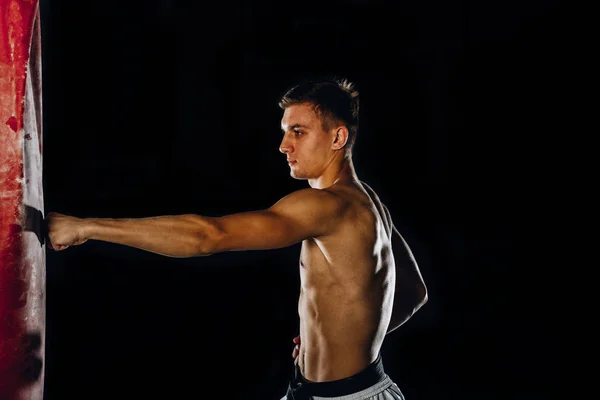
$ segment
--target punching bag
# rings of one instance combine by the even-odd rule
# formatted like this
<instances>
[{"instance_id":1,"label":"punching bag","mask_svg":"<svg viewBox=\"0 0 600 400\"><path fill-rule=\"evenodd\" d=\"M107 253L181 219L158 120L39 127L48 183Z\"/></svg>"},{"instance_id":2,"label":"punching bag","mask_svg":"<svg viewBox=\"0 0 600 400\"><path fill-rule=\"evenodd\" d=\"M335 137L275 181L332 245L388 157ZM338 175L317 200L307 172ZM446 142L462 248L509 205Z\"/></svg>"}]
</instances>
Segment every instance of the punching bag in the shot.
<instances>
[{"instance_id":1,"label":"punching bag","mask_svg":"<svg viewBox=\"0 0 600 400\"><path fill-rule=\"evenodd\" d=\"M41 50L39 5L38 0L0 0L0 400L42 400L44 376L45 300L45 235L43 231L42 140L41 77Z\"/></svg>"}]
</instances>

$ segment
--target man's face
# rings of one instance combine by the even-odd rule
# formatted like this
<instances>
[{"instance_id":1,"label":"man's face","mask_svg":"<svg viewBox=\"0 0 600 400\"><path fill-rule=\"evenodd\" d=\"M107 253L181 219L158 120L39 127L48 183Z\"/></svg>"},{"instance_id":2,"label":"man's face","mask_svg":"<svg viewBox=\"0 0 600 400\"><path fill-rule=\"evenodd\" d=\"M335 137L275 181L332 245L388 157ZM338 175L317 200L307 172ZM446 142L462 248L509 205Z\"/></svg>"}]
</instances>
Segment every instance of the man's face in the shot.
<instances>
[{"instance_id":1,"label":"man's face","mask_svg":"<svg viewBox=\"0 0 600 400\"><path fill-rule=\"evenodd\" d=\"M325 132L321 120L310 104L302 103L286 107L281 122L281 128L284 135L279 149L282 153L286 154L291 176L297 179L314 179L320 177L333 156L332 143L335 136L334 132Z\"/></svg>"}]
</instances>

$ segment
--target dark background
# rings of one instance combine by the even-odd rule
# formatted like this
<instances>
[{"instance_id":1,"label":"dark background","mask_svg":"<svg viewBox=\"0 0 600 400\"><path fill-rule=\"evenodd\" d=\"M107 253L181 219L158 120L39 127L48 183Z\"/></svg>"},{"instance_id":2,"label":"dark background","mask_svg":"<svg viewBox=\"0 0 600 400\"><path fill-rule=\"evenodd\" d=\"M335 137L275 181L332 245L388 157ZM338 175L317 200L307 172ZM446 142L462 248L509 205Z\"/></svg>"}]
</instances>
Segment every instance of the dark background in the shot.
<instances>
[{"instance_id":1,"label":"dark background","mask_svg":"<svg viewBox=\"0 0 600 400\"><path fill-rule=\"evenodd\" d=\"M530 398L543 392L552 357L538 323L540 305L527 289L527 270L520 269L524 258L517 255L517 237L532 224L520 214L531 208L543 167L543 138L557 123L556 93L562 82L560 74L563 17L556 1L391 1L303 2L248 1L204 3L189 1L42 1L45 210L83 217L141 217L190 213L213 216L268 207L290 191L308 186L307 182L291 180L285 158L279 151L281 110L276 106L280 95L301 78L334 74L354 81L361 94L360 130L354 158L358 175L376 190L415 253L429 290L430 301L408 323L388 336L382 350L386 371L409 399ZM204 258L174 259L108 243L91 241L63 252L47 251L47 317L45 399L280 399L292 374L292 338L298 334L297 302L299 245L280 250L218 254Z\"/></svg>"}]
</instances>

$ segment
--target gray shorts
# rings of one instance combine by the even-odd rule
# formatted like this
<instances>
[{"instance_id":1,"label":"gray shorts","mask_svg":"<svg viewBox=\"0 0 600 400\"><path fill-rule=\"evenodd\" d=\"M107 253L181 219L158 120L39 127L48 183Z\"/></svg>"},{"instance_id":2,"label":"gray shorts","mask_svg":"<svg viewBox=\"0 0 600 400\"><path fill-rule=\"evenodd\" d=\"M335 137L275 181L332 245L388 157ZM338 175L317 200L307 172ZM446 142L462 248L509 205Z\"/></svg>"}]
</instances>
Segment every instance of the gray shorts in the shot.
<instances>
[{"instance_id":1,"label":"gray shorts","mask_svg":"<svg viewBox=\"0 0 600 400\"><path fill-rule=\"evenodd\" d=\"M314 396L309 398L313 400L325 400L329 399L346 400L404 400L405 398L396 384L392 382L388 376L387 378L367 389L351 394L339 397L322 397ZM284 396L281 400L286 400L288 396Z\"/></svg>"},{"instance_id":2,"label":"gray shorts","mask_svg":"<svg viewBox=\"0 0 600 400\"><path fill-rule=\"evenodd\" d=\"M364 370L350 377L335 381L325 382L308 382L301 374L298 367L296 367L294 379L290 383L287 393L281 400L325 400L329 399L348 400L404 400L404 397L399 388L384 371L380 354L377 359Z\"/></svg>"}]
</instances>

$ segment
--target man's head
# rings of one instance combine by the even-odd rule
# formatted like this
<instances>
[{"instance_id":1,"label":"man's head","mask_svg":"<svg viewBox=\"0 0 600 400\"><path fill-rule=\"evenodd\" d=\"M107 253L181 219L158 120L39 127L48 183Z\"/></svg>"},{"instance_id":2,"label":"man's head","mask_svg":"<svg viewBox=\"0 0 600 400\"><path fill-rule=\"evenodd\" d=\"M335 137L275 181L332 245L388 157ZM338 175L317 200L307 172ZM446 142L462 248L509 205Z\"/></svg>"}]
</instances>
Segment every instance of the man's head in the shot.
<instances>
[{"instance_id":1,"label":"man's head","mask_svg":"<svg viewBox=\"0 0 600 400\"><path fill-rule=\"evenodd\" d=\"M292 176L299 179L309 179L318 177L333 160L341 158L350 158L353 146L356 139L358 128L358 113L359 109L358 92L354 89L354 85L346 80L336 80L307 81L292 88L280 99L279 106L285 111L281 121L281 126L284 136L279 150L287 155L288 161L292 161L290 165Z\"/></svg>"}]
</instances>

